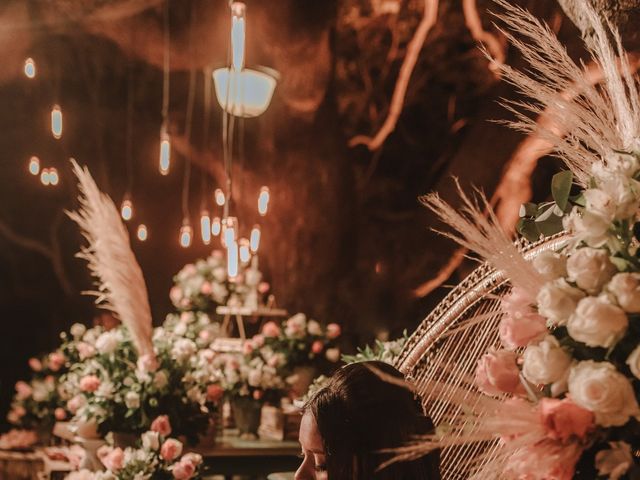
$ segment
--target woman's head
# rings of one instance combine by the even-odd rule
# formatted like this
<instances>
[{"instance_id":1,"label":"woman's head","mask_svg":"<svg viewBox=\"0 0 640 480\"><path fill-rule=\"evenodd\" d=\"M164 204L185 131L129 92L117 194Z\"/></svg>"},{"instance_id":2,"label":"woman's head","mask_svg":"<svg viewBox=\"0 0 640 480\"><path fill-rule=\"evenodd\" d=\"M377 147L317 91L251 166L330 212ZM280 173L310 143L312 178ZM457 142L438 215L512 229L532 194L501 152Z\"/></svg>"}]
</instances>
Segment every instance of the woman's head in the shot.
<instances>
[{"instance_id":1,"label":"woman's head","mask_svg":"<svg viewBox=\"0 0 640 480\"><path fill-rule=\"evenodd\" d=\"M296 480L363 480L367 479L394 480L433 480L439 478L437 452L417 461L396 463L376 473L381 463L390 458L389 454L379 454L380 449L399 447L406 443L413 435L426 434L433 428L430 420L422 415L420 403L409 389L381 378L387 376L402 380L402 375L394 368L382 362L364 362L348 365L338 370L330 380L328 385L316 394L306 405L300 431L300 440L305 458L296 475Z\"/></svg>"}]
</instances>

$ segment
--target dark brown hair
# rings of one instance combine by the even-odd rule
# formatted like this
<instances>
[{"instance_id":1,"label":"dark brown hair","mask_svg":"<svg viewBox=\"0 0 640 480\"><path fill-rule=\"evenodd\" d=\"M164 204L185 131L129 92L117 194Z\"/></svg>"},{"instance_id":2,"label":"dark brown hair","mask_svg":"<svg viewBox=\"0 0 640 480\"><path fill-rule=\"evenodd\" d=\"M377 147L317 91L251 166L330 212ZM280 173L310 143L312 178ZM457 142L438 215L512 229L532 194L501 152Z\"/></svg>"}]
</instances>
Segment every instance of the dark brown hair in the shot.
<instances>
[{"instance_id":1,"label":"dark brown hair","mask_svg":"<svg viewBox=\"0 0 640 480\"><path fill-rule=\"evenodd\" d=\"M317 393L308 403L306 407L314 416L324 444L329 480L439 480L439 452L433 452L415 461L394 463L378 471L379 466L394 455L380 453L381 449L400 447L411 440L412 436L430 433L434 430L431 420L423 414L419 400L408 388L383 380L376 370L386 375L402 380L402 374L392 366L382 362L373 361L352 364L339 369L330 380L327 386Z\"/></svg>"}]
</instances>

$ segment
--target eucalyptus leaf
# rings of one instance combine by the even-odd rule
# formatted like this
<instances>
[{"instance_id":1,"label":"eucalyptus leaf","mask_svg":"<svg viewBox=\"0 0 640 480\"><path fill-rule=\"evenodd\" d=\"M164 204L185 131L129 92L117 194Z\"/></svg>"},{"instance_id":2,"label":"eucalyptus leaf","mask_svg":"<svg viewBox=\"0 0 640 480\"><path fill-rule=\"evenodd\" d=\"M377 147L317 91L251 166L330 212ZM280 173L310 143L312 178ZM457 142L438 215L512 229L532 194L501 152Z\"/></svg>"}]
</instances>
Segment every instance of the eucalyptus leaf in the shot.
<instances>
[{"instance_id":1,"label":"eucalyptus leaf","mask_svg":"<svg viewBox=\"0 0 640 480\"><path fill-rule=\"evenodd\" d=\"M573 174L569 169L555 174L552 179L551 188L553 198L558 207L563 211L567 208L573 179Z\"/></svg>"},{"instance_id":2,"label":"eucalyptus leaf","mask_svg":"<svg viewBox=\"0 0 640 480\"><path fill-rule=\"evenodd\" d=\"M535 217L538 211L538 205L534 203L528 202L521 205L519 213L521 218L526 217Z\"/></svg>"},{"instance_id":3,"label":"eucalyptus leaf","mask_svg":"<svg viewBox=\"0 0 640 480\"><path fill-rule=\"evenodd\" d=\"M536 242L540 237L540 231L539 231L535 221L528 219L520 219L517 225L517 231L526 239L531 242Z\"/></svg>"}]
</instances>

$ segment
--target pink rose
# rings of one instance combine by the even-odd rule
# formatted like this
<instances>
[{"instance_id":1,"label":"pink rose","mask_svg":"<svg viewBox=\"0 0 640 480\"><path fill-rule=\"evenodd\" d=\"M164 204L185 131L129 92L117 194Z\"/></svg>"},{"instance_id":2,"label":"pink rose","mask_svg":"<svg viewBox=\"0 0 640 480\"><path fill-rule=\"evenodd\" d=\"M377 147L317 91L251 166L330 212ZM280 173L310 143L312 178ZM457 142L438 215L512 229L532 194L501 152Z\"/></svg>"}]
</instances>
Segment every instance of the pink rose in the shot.
<instances>
[{"instance_id":1,"label":"pink rose","mask_svg":"<svg viewBox=\"0 0 640 480\"><path fill-rule=\"evenodd\" d=\"M195 474L196 468L192 463L181 461L174 465L172 471L173 475L176 480L188 480L192 478Z\"/></svg>"},{"instance_id":2,"label":"pink rose","mask_svg":"<svg viewBox=\"0 0 640 480\"><path fill-rule=\"evenodd\" d=\"M524 393L524 388L520 382L518 365L516 363L518 357L515 353L505 350L487 352L478 362L475 374L475 383L480 391L488 395L499 395L505 393Z\"/></svg>"},{"instance_id":3,"label":"pink rose","mask_svg":"<svg viewBox=\"0 0 640 480\"><path fill-rule=\"evenodd\" d=\"M278 337L281 333L281 329L280 328L275 322L271 321L270 321L266 323L265 324L262 329L262 333L265 337L270 338Z\"/></svg>"},{"instance_id":4,"label":"pink rose","mask_svg":"<svg viewBox=\"0 0 640 480\"><path fill-rule=\"evenodd\" d=\"M166 437L171 434L172 428L169 419L167 415L160 415L153 421L150 427L150 430L157 432L164 437Z\"/></svg>"},{"instance_id":5,"label":"pink rose","mask_svg":"<svg viewBox=\"0 0 640 480\"><path fill-rule=\"evenodd\" d=\"M573 480L575 472L575 466L583 451L583 447L577 443L571 443L564 445L559 442L548 440L532 445L527 445L515 451L508 459L504 471L509 477L525 480L540 479Z\"/></svg>"},{"instance_id":6,"label":"pink rose","mask_svg":"<svg viewBox=\"0 0 640 480\"><path fill-rule=\"evenodd\" d=\"M36 372L40 372L43 368L42 363L39 359L35 358L30 358L28 362L29 366L32 370Z\"/></svg>"},{"instance_id":7,"label":"pink rose","mask_svg":"<svg viewBox=\"0 0 640 480\"><path fill-rule=\"evenodd\" d=\"M182 308L186 308L190 307L191 303L189 299L185 298L184 298L179 302L179 306Z\"/></svg>"},{"instance_id":8,"label":"pink rose","mask_svg":"<svg viewBox=\"0 0 640 480\"><path fill-rule=\"evenodd\" d=\"M26 410L22 405L18 405L13 409L13 413L19 418L20 418L26 415Z\"/></svg>"},{"instance_id":9,"label":"pink rose","mask_svg":"<svg viewBox=\"0 0 640 480\"><path fill-rule=\"evenodd\" d=\"M332 340L335 339L341 335L341 326L335 323L331 323L329 324L328 324L326 329L327 337Z\"/></svg>"},{"instance_id":10,"label":"pink rose","mask_svg":"<svg viewBox=\"0 0 640 480\"><path fill-rule=\"evenodd\" d=\"M255 401L256 400L260 400L264 396L264 392L261 390L254 390L253 394L252 395Z\"/></svg>"},{"instance_id":11,"label":"pink rose","mask_svg":"<svg viewBox=\"0 0 640 480\"><path fill-rule=\"evenodd\" d=\"M94 375L90 375L83 377L80 381L80 387L81 391L86 392L95 392L99 387L101 383L100 379Z\"/></svg>"},{"instance_id":12,"label":"pink rose","mask_svg":"<svg viewBox=\"0 0 640 480\"><path fill-rule=\"evenodd\" d=\"M78 353L81 360L94 356L96 352L94 347L91 345L84 342L79 342L77 346Z\"/></svg>"},{"instance_id":13,"label":"pink rose","mask_svg":"<svg viewBox=\"0 0 640 480\"><path fill-rule=\"evenodd\" d=\"M193 313L189 312L182 312L180 316L180 321L183 323L190 323L192 319Z\"/></svg>"},{"instance_id":14,"label":"pink rose","mask_svg":"<svg viewBox=\"0 0 640 480\"><path fill-rule=\"evenodd\" d=\"M210 295L212 292L212 287L210 283L208 282L204 282L201 287L201 294L206 295Z\"/></svg>"},{"instance_id":15,"label":"pink rose","mask_svg":"<svg viewBox=\"0 0 640 480\"><path fill-rule=\"evenodd\" d=\"M267 282L260 282L258 286L258 292L261 294L266 294L270 289L270 284Z\"/></svg>"},{"instance_id":16,"label":"pink rose","mask_svg":"<svg viewBox=\"0 0 640 480\"><path fill-rule=\"evenodd\" d=\"M81 395L76 395L67 402L67 408L71 413L75 415L78 410L85 404L85 398Z\"/></svg>"},{"instance_id":17,"label":"pink rose","mask_svg":"<svg viewBox=\"0 0 640 480\"><path fill-rule=\"evenodd\" d=\"M49 368L55 372L59 370L64 366L66 359L62 353L58 352L53 352L48 356L49 364Z\"/></svg>"},{"instance_id":18,"label":"pink rose","mask_svg":"<svg viewBox=\"0 0 640 480\"><path fill-rule=\"evenodd\" d=\"M56 408L54 412L54 417L55 415L56 420L61 421L65 420L67 416L66 411L62 408Z\"/></svg>"},{"instance_id":19,"label":"pink rose","mask_svg":"<svg viewBox=\"0 0 640 480\"><path fill-rule=\"evenodd\" d=\"M243 347L243 352L245 355L249 355L253 352L254 348L251 342L251 341L248 340L244 342Z\"/></svg>"},{"instance_id":20,"label":"pink rose","mask_svg":"<svg viewBox=\"0 0 640 480\"><path fill-rule=\"evenodd\" d=\"M176 305L182 300L183 294L182 289L178 286L173 286L170 290L170 298L173 304Z\"/></svg>"},{"instance_id":21,"label":"pink rose","mask_svg":"<svg viewBox=\"0 0 640 480\"><path fill-rule=\"evenodd\" d=\"M220 400L224 394L224 390L218 385L216 384L212 384L207 387L206 396L207 400L211 402L216 402Z\"/></svg>"},{"instance_id":22,"label":"pink rose","mask_svg":"<svg viewBox=\"0 0 640 480\"><path fill-rule=\"evenodd\" d=\"M216 356L215 352L209 349L203 349L205 350L201 350L200 354L203 359L208 363L210 363L214 360Z\"/></svg>"},{"instance_id":23,"label":"pink rose","mask_svg":"<svg viewBox=\"0 0 640 480\"><path fill-rule=\"evenodd\" d=\"M546 320L535 312L531 306L533 301L527 293L522 289L514 288L510 293L502 298L501 305L501 309L505 314L501 320L499 330L502 346L510 350L514 350L519 347L524 347L536 340L543 338L547 333Z\"/></svg>"},{"instance_id":24,"label":"pink rose","mask_svg":"<svg viewBox=\"0 0 640 480\"><path fill-rule=\"evenodd\" d=\"M120 470L124 465L124 451L120 448L114 448L100 459L104 466L109 470L113 472Z\"/></svg>"},{"instance_id":25,"label":"pink rose","mask_svg":"<svg viewBox=\"0 0 640 480\"><path fill-rule=\"evenodd\" d=\"M162 445L160 450L160 454L163 459L168 462L171 462L180 456L182 452L183 446L181 442L175 439L167 439Z\"/></svg>"},{"instance_id":26,"label":"pink rose","mask_svg":"<svg viewBox=\"0 0 640 480\"><path fill-rule=\"evenodd\" d=\"M253 345L256 349L263 347L265 343L265 339L264 335L260 334L256 334L252 339Z\"/></svg>"},{"instance_id":27,"label":"pink rose","mask_svg":"<svg viewBox=\"0 0 640 480\"><path fill-rule=\"evenodd\" d=\"M315 341L314 341L311 347L311 351L315 354L319 354L323 351L324 347L323 341L317 340Z\"/></svg>"},{"instance_id":28,"label":"pink rose","mask_svg":"<svg viewBox=\"0 0 640 480\"><path fill-rule=\"evenodd\" d=\"M577 405L567 398L561 400L552 398L543 398L540 402L540 410L542 422L547 430L547 435L550 439L565 441L574 435L583 441L587 434L593 427L594 423L594 413Z\"/></svg>"},{"instance_id":29,"label":"pink rose","mask_svg":"<svg viewBox=\"0 0 640 480\"><path fill-rule=\"evenodd\" d=\"M32 389L30 385L23 381L18 381L15 385L15 389L17 393L17 396L19 400L24 400L28 398L32 395Z\"/></svg>"}]
</instances>

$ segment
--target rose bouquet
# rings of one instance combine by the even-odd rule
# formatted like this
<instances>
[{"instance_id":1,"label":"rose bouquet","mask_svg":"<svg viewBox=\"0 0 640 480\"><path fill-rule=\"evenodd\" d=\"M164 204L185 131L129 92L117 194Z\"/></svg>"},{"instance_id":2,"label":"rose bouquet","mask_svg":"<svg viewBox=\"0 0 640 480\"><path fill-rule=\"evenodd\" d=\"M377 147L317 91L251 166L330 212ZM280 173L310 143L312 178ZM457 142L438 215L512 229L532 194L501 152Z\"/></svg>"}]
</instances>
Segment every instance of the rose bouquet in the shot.
<instances>
[{"instance_id":1,"label":"rose bouquet","mask_svg":"<svg viewBox=\"0 0 640 480\"><path fill-rule=\"evenodd\" d=\"M174 438L169 438L171 427L166 418L159 418L152 422L150 430L142 434L137 448L129 447L125 449L111 446L103 446L98 451L98 455L106 470L101 472L90 472L85 470L68 475L67 480L115 480L166 479L187 480L200 478L200 470L203 460L199 454L191 453L183 453L183 444Z\"/></svg>"},{"instance_id":2,"label":"rose bouquet","mask_svg":"<svg viewBox=\"0 0 640 480\"><path fill-rule=\"evenodd\" d=\"M62 389L68 399L67 407L74 416L74 420L84 423L94 422L100 434L104 435L110 431L139 434L149 428L152 419L164 413L171 418L175 435L185 435L189 441L195 442L207 429L211 411L217 399L208 394L210 385L218 383L219 372L210 366L206 348L215 332L206 315L189 312L185 312L179 316L169 316L163 327L156 328L153 335L153 345L155 357L144 355L138 357L127 329L123 325L111 331L89 331L72 347L82 351L82 361L73 365L63 379Z\"/></svg>"},{"instance_id":3,"label":"rose bouquet","mask_svg":"<svg viewBox=\"0 0 640 480\"><path fill-rule=\"evenodd\" d=\"M262 280L262 274L258 269L255 261L249 266L241 265L239 275L233 278L228 277L225 259L221 251L215 250L208 258L199 260L192 264L186 264L174 278L174 285L170 291L170 298L175 307L184 311L189 310L212 311L216 306L223 305L256 308L261 304L262 296L268 292L270 286Z\"/></svg>"},{"instance_id":4,"label":"rose bouquet","mask_svg":"<svg viewBox=\"0 0 640 480\"><path fill-rule=\"evenodd\" d=\"M640 100L637 78L630 76L628 61L618 42L617 50L610 46L608 34L617 40L617 32L607 31L587 1L582 12L593 29L586 45L605 74L602 90L586 83L583 70L574 64L550 30L521 8L499 1L508 11L502 18L527 38L526 42L508 35L534 67L534 77L503 67L503 73L525 93L540 101L540 106L525 102L517 105L548 115L557 130L551 131L520 113L518 127L532 131L555 144L557 154L571 170L555 175L552 182L552 202L522 206L519 231L533 240L565 230L567 236L560 249L539 254L531 263L501 229L485 198L481 205L462 194L463 208L454 209L432 193L424 202L457 231L449 236L481 255L508 278L512 289L500 301L499 344L483 355L477 363L473 385L466 386L459 380L429 384L435 396L451 398L457 409L446 430L427 437L422 451L500 438L498 447L458 466L470 469L473 478L513 478L530 480L620 478L640 478L640 465L635 454L640 447L640 224L638 217L640 202ZM440 359L443 369L451 368L457 359ZM493 317L487 315L467 320L470 325ZM557 136L557 131L570 132L566 137Z\"/></svg>"}]
</instances>

